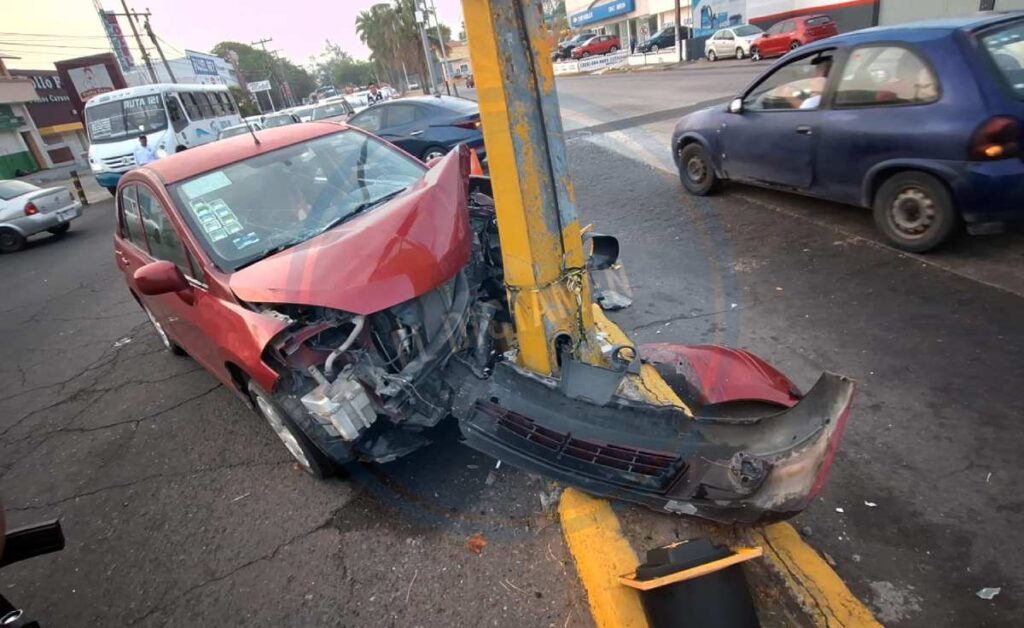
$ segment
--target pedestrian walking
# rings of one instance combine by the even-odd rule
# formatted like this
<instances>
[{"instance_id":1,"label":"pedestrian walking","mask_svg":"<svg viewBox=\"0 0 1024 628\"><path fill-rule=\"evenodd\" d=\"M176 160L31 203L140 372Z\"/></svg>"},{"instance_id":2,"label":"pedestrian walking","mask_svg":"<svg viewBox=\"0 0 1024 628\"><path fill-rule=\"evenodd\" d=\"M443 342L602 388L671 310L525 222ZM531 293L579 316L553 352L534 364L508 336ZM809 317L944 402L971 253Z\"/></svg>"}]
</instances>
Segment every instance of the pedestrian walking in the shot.
<instances>
[{"instance_id":1,"label":"pedestrian walking","mask_svg":"<svg viewBox=\"0 0 1024 628\"><path fill-rule=\"evenodd\" d=\"M143 166L159 159L156 148L148 145L148 139L146 135L139 135L139 144L134 151L134 158L136 166Z\"/></svg>"}]
</instances>

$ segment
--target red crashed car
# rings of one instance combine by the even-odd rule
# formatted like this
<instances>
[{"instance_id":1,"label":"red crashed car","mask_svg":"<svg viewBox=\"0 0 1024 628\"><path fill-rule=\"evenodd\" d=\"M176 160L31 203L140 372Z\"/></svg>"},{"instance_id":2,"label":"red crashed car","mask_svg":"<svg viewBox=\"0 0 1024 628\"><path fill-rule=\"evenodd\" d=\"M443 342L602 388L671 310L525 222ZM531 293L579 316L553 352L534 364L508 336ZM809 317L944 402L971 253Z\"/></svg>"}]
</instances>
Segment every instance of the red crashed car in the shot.
<instances>
[{"instance_id":1,"label":"red crashed car","mask_svg":"<svg viewBox=\"0 0 1024 628\"><path fill-rule=\"evenodd\" d=\"M597 494L616 496L665 511L746 523L786 517L800 511L820 491L843 430L852 394L850 381L826 373L805 396L785 377L746 351L672 345L638 347L645 369L657 368L685 405L645 406L627 392L590 384L561 392L556 378L525 371L518 365L490 179L470 175L470 151L463 145L427 166L379 138L341 124L313 121L239 136L172 155L127 173L118 183L115 252L131 294L139 301L167 350L191 356L262 415L299 464L316 477L326 476L338 465L354 461L387 462L432 442L440 422L454 415L467 444L516 466L542 473ZM638 377L624 365L621 378Z\"/></svg>"},{"instance_id":2,"label":"red crashed car","mask_svg":"<svg viewBox=\"0 0 1024 628\"><path fill-rule=\"evenodd\" d=\"M839 31L835 22L828 15L813 15L794 18L778 22L766 31L762 36L751 44L750 52L752 60L758 61L764 58L780 56L803 45L829 37L837 35Z\"/></svg>"},{"instance_id":3,"label":"red crashed car","mask_svg":"<svg viewBox=\"0 0 1024 628\"><path fill-rule=\"evenodd\" d=\"M582 43L571 51L571 57L574 59L580 59L596 55L601 55L615 52L621 49L619 37L615 35L596 35Z\"/></svg>"}]
</instances>

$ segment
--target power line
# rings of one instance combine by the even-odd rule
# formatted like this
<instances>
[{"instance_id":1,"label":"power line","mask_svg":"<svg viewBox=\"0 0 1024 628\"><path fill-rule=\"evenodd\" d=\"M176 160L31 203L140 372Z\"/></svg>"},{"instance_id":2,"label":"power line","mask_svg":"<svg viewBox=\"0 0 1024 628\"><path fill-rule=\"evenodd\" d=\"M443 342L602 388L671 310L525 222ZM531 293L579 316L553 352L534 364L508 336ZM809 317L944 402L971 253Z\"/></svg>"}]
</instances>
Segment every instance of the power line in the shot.
<instances>
[{"instance_id":1,"label":"power line","mask_svg":"<svg viewBox=\"0 0 1024 628\"><path fill-rule=\"evenodd\" d=\"M8 32L0 32L0 36L36 37L57 38L61 39L74 38L107 39L107 35L81 35L69 34L49 33L45 34L41 33L30 33Z\"/></svg>"}]
</instances>

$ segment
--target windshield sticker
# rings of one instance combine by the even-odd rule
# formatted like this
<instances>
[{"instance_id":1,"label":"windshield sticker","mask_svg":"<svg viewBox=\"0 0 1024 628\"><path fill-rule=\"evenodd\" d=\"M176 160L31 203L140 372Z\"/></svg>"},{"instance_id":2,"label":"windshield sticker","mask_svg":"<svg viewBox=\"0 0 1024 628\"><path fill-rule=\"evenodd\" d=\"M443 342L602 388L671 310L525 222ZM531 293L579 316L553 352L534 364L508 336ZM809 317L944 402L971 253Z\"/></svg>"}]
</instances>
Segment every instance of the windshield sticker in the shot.
<instances>
[{"instance_id":1,"label":"windshield sticker","mask_svg":"<svg viewBox=\"0 0 1024 628\"><path fill-rule=\"evenodd\" d=\"M182 190L189 200L192 200L230 185L231 181L223 171L217 171L202 176L182 184Z\"/></svg>"},{"instance_id":2,"label":"windshield sticker","mask_svg":"<svg viewBox=\"0 0 1024 628\"><path fill-rule=\"evenodd\" d=\"M236 249L240 250L257 243L261 240L256 233L250 232L248 234L234 238L232 242Z\"/></svg>"},{"instance_id":3,"label":"windshield sticker","mask_svg":"<svg viewBox=\"0 0 1024 628\"><path fill-rule=\"evenodd\" d=\"M216 242L241 231L242 226L228 205L221 199L214 199L208 202L198 201L189 204L200 225L212 242Z\"/></svg>"}]
</instances>

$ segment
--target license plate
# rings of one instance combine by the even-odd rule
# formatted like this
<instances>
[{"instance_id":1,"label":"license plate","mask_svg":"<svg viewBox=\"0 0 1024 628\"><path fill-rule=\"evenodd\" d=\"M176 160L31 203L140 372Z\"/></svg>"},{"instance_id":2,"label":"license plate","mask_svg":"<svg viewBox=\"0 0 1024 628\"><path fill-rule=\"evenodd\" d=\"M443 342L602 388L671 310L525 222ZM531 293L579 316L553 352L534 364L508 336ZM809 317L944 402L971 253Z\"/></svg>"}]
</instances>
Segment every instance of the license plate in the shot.
<instances>
[{"instance_id":1,"label":"license plate","mask_svg":"<svg viewBox=\"0 0 1024 628\"><path fill-rule=\"evenodd\" d=\"M58 212L58 219L62 221L68 221L74 217L74 210L68 210L66 211Z\"/></svg>"}]
</instances>

